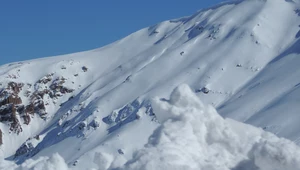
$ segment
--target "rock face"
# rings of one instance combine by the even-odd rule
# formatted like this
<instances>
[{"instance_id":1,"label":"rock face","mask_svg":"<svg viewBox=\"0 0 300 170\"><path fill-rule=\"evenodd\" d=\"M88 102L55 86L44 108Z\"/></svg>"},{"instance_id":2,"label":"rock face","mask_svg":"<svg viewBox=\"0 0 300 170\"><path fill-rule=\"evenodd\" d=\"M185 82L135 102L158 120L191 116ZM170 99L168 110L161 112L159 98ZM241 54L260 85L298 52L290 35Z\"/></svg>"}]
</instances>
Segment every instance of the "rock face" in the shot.
<instances>
[{"instance_id":1,"label":"rock face","mask_svg":"<svg viewBox=\"0 0 300 170\"><path fill-rule=\"evenodd\" d=\"M20 91L22 90L23 84L21 83L9 82L6 88L1 90L0 93L0 122L7 122L10 126L10 130L18 134L18 133L22 132L22 128L17 117L17 112L19 112L23 110L22 100L19 96Z\"/></svg>"},{"instance_id":2,"label":"rock face","mask_svg":"<svg viewBox=\"0 0 300 170\"><path fill-rule=\"evenodd\" d=\"M64 86L66 79L62 77L59 77L53 80L53 74L49 74L38 80L34 85L34 91L29 90L33 86L30 84L24 85L24 83L18 83L12 81L8 83L6 87L0 90L0 122L4 122L10 126L10 131L19 134L22 130L22 123L26 125L30 123L31 119L35 114L39 115L42 119L46 119L47 115L46 106L48 104L45 100L45 98L51 98L54 104L55 102L54 100L68 93L75 91ZM22 92L24 92L24 96L29 102L24 103L21 98Z\"/></svg>"}]
</instances>

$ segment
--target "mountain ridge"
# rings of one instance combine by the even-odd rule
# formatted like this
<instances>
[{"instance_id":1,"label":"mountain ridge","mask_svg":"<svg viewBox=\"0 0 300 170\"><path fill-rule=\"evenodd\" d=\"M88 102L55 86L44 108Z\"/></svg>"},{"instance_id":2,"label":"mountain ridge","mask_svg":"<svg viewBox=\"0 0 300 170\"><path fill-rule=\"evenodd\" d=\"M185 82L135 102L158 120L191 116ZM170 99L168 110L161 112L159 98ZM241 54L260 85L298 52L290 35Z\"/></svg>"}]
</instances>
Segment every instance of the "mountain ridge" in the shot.
<instances>
[{"instance_id":1,"label":"mountain ridge","mask_svg":"<svg viewBox=\"0 0 300 170\"><path fill-rule=\"evenodd\" d=\"M14 159L19 164L32 157L47 156L51 153L56 151L70 164L86 153L109 140L116 140L116 133L123 132L124 127L131 127L131 131L136 131L133 126L137 126L147 132L138 139L145 143L152 131L159 126L152 108L150 99L156 96L167 98L176 86L187 83L205 104L210 104L216 107L221 116L230 118L256 126L291 140L298 144L300 137L297 114L300 109L297 104L300 100L299 80L300 72L298 68L299 61L299 14L300 6L297 1L271 0L248 0L225 3L202 10L191 16L167 21L140 30L118 41L97 49L54 57L38 59L14 63L0 66L1 93L0 128L2 132L1 158ZM71 147L66 149L65 154L60 150L68 141L76 143ZM135 143L137 148L141 148L142 144ZM142 121L144 126L140 125L136 120ZM119 146L110 146L111 149L115 149ZM126 159L130 159L130 154L126 155ZM9 142L13 146L6 146ZM79 150L75 154L72 150Z\"/></svg>"}]
</instances>

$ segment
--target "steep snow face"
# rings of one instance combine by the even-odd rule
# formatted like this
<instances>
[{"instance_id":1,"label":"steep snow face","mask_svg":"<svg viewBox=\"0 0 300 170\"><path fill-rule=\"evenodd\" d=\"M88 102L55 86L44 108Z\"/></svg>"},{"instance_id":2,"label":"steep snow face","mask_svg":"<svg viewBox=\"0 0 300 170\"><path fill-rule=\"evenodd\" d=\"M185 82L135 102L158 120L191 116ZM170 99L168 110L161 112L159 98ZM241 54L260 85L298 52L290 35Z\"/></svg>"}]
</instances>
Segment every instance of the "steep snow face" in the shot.
<instances>
[{"instance_id":1,"label":"steep snow face","mask_svg":"<svg viewBox=\"0 0 300 170\"><path fill-rule=\"evenodd\" d=\"M150 99L156 96L167 97L175 87L183 83L187 83L204 103L213 105L223 117L227 117L257 126L298 143L300 138L299 113L300 41L300 6L299 1L275 0L245 0L225 3L208 9L201 10L191 16L163 22L132 34L112 44L95 50L60 56L21 62L0 66L0 140L0 157L21 163L30 158L37 159L42 156L48 157L56 152L63 157L68 164L74 168L79 167L78 159L89 163L95 157L95 167L104 156L108 166L118 167L131 159L135 151L143 148L149 137L162 122L158 122ZM110 165L112 159L119 160ZM171 117L166 116L163 121Z\"/></svg>"},{"instance_id":2,"label":"steep snow face","mask_svg":"<svg viewBox=\"0 0 300 170\"><path fill-rule=\"evenodd\" d=\"M159 98L154 99L153 106L154 110L161 125L153 131L145 146L135 151L132 158L128 160L126 156L129 145L119 151L120 155L116 156L106 151L97 152L93 154L88 153L77 160L76 165L71 169L99 169L103 170L108 169L120 170L124 169L139 170L155 170L159 169L174 170L179 170L184 169L191 170L198 169L221 170L298 170L300 166L300 148L290 141L285 139L281 139L270 133L246 124L240 123L230 119L223 119L212 106L203 104L187 85L181 85L172 92L169 100L163 100ZM60 155L55 154L49 158L44 156L36 160L30 159L18 167L23 170L32 169L45 169L49 170L56 169L68 169L66 164ZM128 129L127 133L133 133L132 129ZM18 168L15 164L12 168ZM88 159L94 162L88 161Z\"/></svg>"}]
</instances>

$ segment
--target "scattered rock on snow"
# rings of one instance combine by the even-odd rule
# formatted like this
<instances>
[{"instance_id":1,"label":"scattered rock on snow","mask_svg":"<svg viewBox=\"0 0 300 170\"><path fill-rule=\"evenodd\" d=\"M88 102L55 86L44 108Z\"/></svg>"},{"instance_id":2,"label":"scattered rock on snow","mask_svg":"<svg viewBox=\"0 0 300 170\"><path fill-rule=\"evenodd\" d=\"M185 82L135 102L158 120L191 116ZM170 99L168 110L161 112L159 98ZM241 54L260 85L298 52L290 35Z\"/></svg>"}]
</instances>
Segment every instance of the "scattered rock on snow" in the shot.
<instances>
[{"instance_id":1,"label":"scattered rock on snow","mask_svg":"<svg viewBox=\"0 0 300 170\"><path fill-rule=\"evenodd\" d=\"M85 73L86 72L88 71L88 68L85 66L83 66L82 69Z\"/></svg>"},{"instance_id":2,"label":"scattered rock on snow","mask_svg":"<svg viewBox=\"0 0 300 170\"><path fill-rule=\"evenodd\" d=\"M90 126L94 128L95 129L97 129L100 125L99 120L98 122L95 118L90 124Z\"/></svg>"},{"instance_id":3,"label":"scattered rock on snow","mask_svg":"<svg viewBox=\"0 0 300 170\"><path fill-rule=\"evenodd\" d=\"M204 87L200 89L196 89L195 92L195 93L199 93L202 92L206 94L208 94L210 90L206 87Z\"/></svg>"},{"instance_id":4,"label":"scattered rock on snow","mask_svg":"<svg viewBox=\"0 0 300 170\"><path fill-rule=\"evenodd\" d=\"M203 87L201 90L203 93L208 94L210 90L206 87Z\"/></svg>"},{"instance_id":5,"label":"scattered rock on snow","mask_svg":"<svg viewBox=\"0 0 300 170\"><path fill-rule=\"evenodd\" d=\"M74 160L73 166L76 166L78 164L78 160L76 160L75 162Z\"/></svg>"},{"instance_id":6,"label":"scattered rock on snow","mask_svg":"<svg viewBox=\"0 0 300 170\"><path fill-rule=\"evenodd\" d=\"M79 130L83 130L87 125L86 122L81 122L78 126Z\"/></svg>"},{"instance_id":7,"label":"scattered rock on snow","mask_svg":"<svg viewBox=\"0 0 300 170\"><path fill-rule=\"evenodd\" d=\"M124 151L122 149L118 149L118 153L121 155L124 155Z\"/></svg>"}]
</instances>

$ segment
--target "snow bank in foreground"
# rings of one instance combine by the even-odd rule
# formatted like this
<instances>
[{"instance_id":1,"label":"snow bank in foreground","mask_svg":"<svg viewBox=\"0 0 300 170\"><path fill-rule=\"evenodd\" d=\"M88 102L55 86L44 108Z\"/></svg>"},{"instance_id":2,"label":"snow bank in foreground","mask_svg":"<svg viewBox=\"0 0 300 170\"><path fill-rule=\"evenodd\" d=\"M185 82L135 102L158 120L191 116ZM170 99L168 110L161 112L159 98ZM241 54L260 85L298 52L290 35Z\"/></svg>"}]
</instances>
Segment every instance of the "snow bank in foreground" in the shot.
<instances>
[{"instance_id":1,"label":"snow bank in foreground","mask_svg":"<svg viewBox=\"0 0 300 170\"><path fill-rule=\"evenodd\" d=\"M224 119L218 115L215 109L210 106L205 106L191 90L187 85L182 85L175 89L172 93L169 101L163 101L158 99L154 100L154 110L158 118L162 123L160 127L153 133L144 149L139 151L121 169L138 169L151 170L164 169L177 170L181 169L226 170L300 170L300 149L293 143L285 139L281 139L272 134L263 131L257 128L228 119Z\"/></svg>"},{"instance_id":2,"label":"snow bank in foreground","mask_svg":"<svg viewBox=\"0 0 300 170\"><path fill-rule=\"evenodd\" d=\"M41 157L36 160L30 159L28 160L18 167L11 165L9 169L7 165L6 168L6 169L25 170L58 170L56 169L63 170L68 170L68 167L64 160L58 153L54 154L49 158L50 157Z\"/></svg>"}]
</instances>

